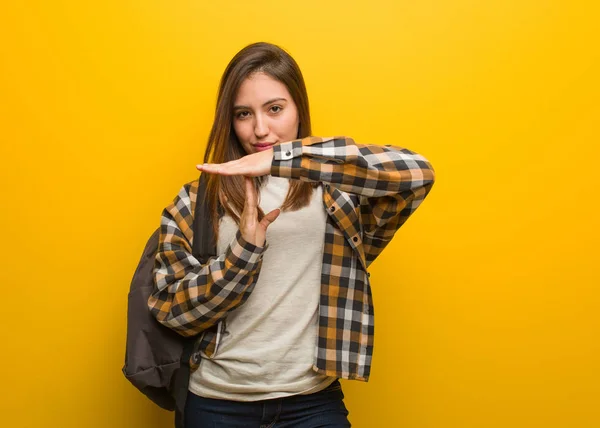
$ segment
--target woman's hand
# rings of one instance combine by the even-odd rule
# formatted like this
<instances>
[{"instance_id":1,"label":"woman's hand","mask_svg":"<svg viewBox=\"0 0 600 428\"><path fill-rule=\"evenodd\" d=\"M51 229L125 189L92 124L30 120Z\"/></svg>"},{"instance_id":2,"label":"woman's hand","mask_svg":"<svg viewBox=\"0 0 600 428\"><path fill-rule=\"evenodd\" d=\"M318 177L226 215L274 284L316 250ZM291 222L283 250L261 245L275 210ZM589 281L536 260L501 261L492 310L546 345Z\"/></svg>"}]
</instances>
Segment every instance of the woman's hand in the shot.
<instances>
[{"instance_id":1,"label":"woman's hand","mask_svg":"<svg viewBox=\"0 0 600 428\"><path fill-rule=\"evenodd\" d=\"M242 175L252 177L261 176L270 174L273 157L273 148L267 150L261 151L248 155L236 160L220 164L202 164L196 165L197 169L203 172L214 174L227 175Z\"/></svg>"},{"instance_id":2,"label":"woman's hand","mask_svg":"<svg viewBox=\"0 0 600 428\"><path fill-rule=\"evenodd\" d=\"M246 241L259 247L263 247L266 239L266 232L269 225L280 215L280 209L276 209L266 214L260 222L258 220L258 198L253 179L246 176L244 178L245 184L246 198L243 210L240 219L240 224L239 226L242 236Z\"/></svg>"}]
</instances>

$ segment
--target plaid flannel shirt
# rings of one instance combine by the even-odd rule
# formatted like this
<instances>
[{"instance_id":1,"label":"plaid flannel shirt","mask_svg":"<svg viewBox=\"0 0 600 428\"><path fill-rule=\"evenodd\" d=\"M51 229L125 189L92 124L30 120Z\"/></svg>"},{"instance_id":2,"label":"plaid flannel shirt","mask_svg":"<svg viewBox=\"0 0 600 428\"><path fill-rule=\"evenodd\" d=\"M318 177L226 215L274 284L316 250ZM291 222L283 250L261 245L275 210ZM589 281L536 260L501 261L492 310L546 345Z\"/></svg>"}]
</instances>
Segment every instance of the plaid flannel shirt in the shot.
<instances>
[{"instance_id":1,"label":"plaid flannel shirt","mask_svg":"<svg viewBox=\"0 0 600 428\"><path fill-rule=\"evenodd\" d=\"M401 147L357 144L348 137L309 137L275 145L270 175L323 184L323 204L328 213L322 262L321 289L314 365L313 369L322 374L348 379L369 380L374 336L374 316L371 291L367 269L391 240L397 230L417 208L429 192L434 182L434 170L423 156ZM184 185L174 200L162 213L159 243L155 264L155 289L148 302L149 308L158 321L185 336L198 336L190 362L193 371L198 367L201 355L210 358L216 353L228 313L243 304L253 290L260 272L263 254L269 246L258 247L245 241L239 231L226 253L210 259L204 266L192 254L193 231L192 227L198 184L196 180Z\"/></svg>"}]
</instances>

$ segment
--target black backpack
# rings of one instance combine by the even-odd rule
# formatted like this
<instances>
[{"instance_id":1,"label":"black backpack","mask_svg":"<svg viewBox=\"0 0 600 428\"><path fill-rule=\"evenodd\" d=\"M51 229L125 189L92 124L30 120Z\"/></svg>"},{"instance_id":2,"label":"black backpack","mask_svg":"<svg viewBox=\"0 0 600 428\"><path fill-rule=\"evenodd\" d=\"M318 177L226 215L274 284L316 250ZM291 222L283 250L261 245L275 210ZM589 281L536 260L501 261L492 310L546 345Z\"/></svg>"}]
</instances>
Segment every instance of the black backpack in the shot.
<instances>
[{"instance_id":1,"label":"black backpack","mask_svg":"<svg viewBox=\"0 0 600 428\"><path fill-rule=\"evenodd\" d=\"M151 313L148 307L147 302L154 286L153 270L155 265L155 257L158 247L160 228L158 228L148 240L131 282L128 298L127 323L127 334L125 364L122 369L125 376L133 385L161 408L176 412L176 426L182 426L182 417L188 390L190 372L189 361L196 337L186 338L159 323ZM199 181L197 200L194 214L193 231L193 255L203 264L216 254L216 247L213 242L212 218L208 210L208 205L205 201L206 179L201 175Z\"/></svg>"}]
</instances>

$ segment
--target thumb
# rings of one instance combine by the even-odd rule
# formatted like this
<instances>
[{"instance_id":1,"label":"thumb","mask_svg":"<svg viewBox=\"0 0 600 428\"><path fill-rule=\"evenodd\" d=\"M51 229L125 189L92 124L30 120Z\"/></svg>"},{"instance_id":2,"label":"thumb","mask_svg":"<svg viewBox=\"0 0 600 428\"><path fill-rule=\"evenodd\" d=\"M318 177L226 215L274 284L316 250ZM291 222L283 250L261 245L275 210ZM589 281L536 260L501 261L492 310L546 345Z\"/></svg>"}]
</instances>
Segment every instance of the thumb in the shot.
<instances>
[{"instance_id":1,"label":"thumb","mask_svg":"<svg viewBox=\"0 0 600 428\"><path fill-rule=\"evenodd\" d=\"M281 211L278 207L277 209L273 210L264 216L260 223L261 226L266 230L271 223L275 221L280 214Z\"/></svg>"}]
</instances>

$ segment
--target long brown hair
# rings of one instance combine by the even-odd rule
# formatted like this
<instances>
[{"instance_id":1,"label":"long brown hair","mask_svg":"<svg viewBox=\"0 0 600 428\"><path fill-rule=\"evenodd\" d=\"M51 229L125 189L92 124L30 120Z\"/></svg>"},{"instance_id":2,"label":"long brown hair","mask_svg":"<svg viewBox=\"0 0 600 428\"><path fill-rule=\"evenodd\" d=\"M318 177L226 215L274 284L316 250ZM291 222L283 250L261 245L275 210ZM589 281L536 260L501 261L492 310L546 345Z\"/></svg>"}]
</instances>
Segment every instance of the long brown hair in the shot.
<instances>
[{"instance_id":1,"label":"long brown hair","mask_svg":"<svg viewBox=\"0 0 600 428\"><path fill-rule=\"evenodd\" d=\"M311 126L308 97L303 77L297 63L288 53L278 46L261 42L248 45L236 54L226 68L220 82L214 121L210 134L204 157L204 163L222 163L241 158L247 154L236 136L233 126L233 104L238 91L243 81L254 73L262 72L279 81L286 86L297 108L299 119L299 126L297 138L303 138L311 135ZM214 235L218 237L218 225L219 213L225 211L239 224L245 200L244 180L243 176L223 176L209 173L206 196L213 219ZM293 211L309 204L315 184L290 179L289 191L281 208L284 211ZM263 181L263 177L253 179L257 192ZM265 215L259 206L259 220Z\"/></svg>"}]
</instances>

